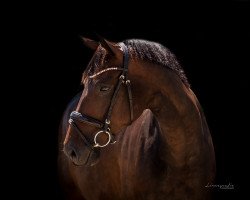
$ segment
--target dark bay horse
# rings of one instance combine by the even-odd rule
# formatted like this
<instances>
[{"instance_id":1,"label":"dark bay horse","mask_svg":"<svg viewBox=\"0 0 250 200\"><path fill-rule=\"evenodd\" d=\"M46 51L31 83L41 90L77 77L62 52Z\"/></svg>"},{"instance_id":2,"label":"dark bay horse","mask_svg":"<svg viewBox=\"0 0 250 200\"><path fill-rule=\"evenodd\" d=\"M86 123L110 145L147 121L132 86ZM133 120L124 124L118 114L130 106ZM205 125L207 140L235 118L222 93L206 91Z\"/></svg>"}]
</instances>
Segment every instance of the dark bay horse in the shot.
<instances>
[{"instance_id":1,"label":"dark bay horse","mask_svg":"<svg viewBox=\"0 0 250 200\"><path fill-rule=\"evenodd\" d=\"M114 43L103 39L99 42L84 38L84 44L94 50L94 54L83 74L82 81L85 89L73 99L65 111L60 130L59 141L60 149L58 159L59 172L66 198L78 200L115 199L143 199L147 200L164 199L198 200L210 199L209 189L205 187L208 183L212 183L215 175L215 158L212 140L202 109L195 95L192 91L183 70L173 54L166 48L158 43L142 40L129 40L119 43Z\"/></svg>"}]
</instances>

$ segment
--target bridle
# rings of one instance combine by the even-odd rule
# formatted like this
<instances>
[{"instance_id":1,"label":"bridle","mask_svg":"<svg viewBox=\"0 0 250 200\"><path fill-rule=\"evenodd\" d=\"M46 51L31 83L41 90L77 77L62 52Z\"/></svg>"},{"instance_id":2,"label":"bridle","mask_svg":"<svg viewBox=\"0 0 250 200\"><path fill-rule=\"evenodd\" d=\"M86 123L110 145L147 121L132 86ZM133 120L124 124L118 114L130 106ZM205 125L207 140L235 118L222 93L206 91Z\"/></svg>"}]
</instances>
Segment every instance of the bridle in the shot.
<instances>
[{"instance_id":1,"label":"bridle","mask_svg":"<svg viewBox=\"0 0 250 200\"><path fill-rule=\"evenodd\" d=\"M121 68L117 68L117 69L122 71L121 75L119 76L119 80L115 88L115 90L111 99L110 104L108 110L106 114L106 118L104 122L102 122L90 116L74 111L70 114L69 124L73 127L80 136L88 148L92 151L96 148L101 148L106 146L109 144L114 144L116 141L113 134L111 132L110 128L112 111L114 106L120 89L122 84L125 84L127 88L128 96L130 111L130 119L132 123L133 117L133 104L130 79L129 81L128 76L128 69L129 55L128 50L124 43L121 43L120 45L123 51L123 67ZM102 129L96 133L93 139L94 143L89 142L87 138L85 137L83 133L77 125L76 122L82 122L92 126L94 126L100 129ZM98 136L103 133L108 136L108 141L104 144L99 144L97 141Z\"/></svg>"}]
</instances>

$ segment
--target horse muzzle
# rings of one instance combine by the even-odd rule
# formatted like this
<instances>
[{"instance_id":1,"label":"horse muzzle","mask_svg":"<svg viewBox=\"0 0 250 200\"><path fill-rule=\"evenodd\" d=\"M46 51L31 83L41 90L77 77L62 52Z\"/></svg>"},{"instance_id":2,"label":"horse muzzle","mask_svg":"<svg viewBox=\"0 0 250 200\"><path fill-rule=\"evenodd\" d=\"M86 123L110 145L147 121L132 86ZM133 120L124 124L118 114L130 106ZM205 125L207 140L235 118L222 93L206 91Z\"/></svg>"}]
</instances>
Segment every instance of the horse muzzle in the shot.
<instances>
[{"instance_id":1,"label":"horse muzzle","mask_svg":"<svg viewBox=\"0 0 250 200\"><path fill-rule=\"evenodd\" d=\"M63 150L65 154L72 163L77 166L92 166L98 163L100 156L100 149L98 148L90 149L83 145L79 148L69 143L68 145L68 143L64 145L64 149Z\"/></svg>"}]
</instances>

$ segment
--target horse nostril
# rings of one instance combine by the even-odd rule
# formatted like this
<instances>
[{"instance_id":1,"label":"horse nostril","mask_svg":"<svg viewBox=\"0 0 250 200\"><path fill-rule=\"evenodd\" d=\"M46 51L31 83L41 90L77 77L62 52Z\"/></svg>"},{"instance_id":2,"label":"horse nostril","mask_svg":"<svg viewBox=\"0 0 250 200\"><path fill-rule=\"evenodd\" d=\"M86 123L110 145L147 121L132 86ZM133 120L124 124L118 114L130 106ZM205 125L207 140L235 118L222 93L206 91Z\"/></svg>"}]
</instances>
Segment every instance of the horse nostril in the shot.
<instances>
[{"instance_id":1,"label":"horse nostril","mask_svg":"<svg viewBox=\"0 0 250 200\"><path fill-rule=\"evenodd\" d=\"M67 145L65 145L64 148L64 152L68 157L72 159L76 159L77 157L77 153L75 149L71 146Z\"/></svg>"},{"instance_id":2,"label":"horse nostril","mask_svg":"<svg viewBox=\"0 0 250 200\"><path fill-rule=\"evenodd\" d=\"M76 152L72 149L71 148L70 156L73 158L77 157L76 156Z\"/></svg>"}]
</instances>

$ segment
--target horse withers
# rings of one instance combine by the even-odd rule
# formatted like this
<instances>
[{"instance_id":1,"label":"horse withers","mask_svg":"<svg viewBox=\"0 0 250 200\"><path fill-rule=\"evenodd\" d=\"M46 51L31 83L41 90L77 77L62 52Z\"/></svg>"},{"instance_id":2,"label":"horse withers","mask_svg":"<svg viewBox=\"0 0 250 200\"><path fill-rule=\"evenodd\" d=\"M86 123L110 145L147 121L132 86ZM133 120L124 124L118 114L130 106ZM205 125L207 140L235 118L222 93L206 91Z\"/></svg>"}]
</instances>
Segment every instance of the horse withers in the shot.
<instances>
[{"instance_id":1,"label":"horse withers","mask_svg":"<svg viewBox=\"0 0 250 200\"><path fill-rule=\"evenodd\" d=\"M154 42L133 39L118 43L114 43L103 39L99 42L84 38L85 45L96 51L82 76L83 91L72 100L65 111L60 129L59 140L60 149L58 159L58 164L60 179L67 199L83 199L87 200L106 199L191 199L210 199L210 193L206 185L213 182L215 174L215 158L212 140L204 114L198 101L190 86L182 68L173 54L166 48L160 44Z\"/></svg>"}]
</instances>

